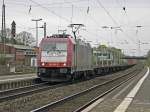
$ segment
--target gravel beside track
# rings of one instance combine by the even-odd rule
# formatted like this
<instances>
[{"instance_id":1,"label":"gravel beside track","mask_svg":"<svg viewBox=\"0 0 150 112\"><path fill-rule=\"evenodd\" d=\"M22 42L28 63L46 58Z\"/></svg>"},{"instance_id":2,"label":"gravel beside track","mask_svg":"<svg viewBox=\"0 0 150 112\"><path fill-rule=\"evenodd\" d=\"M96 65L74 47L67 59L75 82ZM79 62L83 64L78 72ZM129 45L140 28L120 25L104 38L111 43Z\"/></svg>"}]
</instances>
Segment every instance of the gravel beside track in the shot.
<instances>
[{"instance_id":1,"label":"gravel beside track","mask_svg":"<svg viewBox=\"0 0 150 112\"><path fill-rule=\"evenodd\" d=\"M116 73L112 75L110 75L99 77L89 80L78 83L71 84L66 86L59 87L52 89L46 90L39 93L34 94L18 98L14 100L6 101L2 103L0 103L0 111L5 112L27 112L39 107L42 107L40 106L45 105L51 102L53 102L63 98L72 94L74 94L82 91L93 86L101 83L101 84L109 80L111 80L117 77L123 76L124 75L130 72L131 72L136 69L136 67L132 67L134 68L131 68L122 72Z\"/></svg>"}]
</instances>

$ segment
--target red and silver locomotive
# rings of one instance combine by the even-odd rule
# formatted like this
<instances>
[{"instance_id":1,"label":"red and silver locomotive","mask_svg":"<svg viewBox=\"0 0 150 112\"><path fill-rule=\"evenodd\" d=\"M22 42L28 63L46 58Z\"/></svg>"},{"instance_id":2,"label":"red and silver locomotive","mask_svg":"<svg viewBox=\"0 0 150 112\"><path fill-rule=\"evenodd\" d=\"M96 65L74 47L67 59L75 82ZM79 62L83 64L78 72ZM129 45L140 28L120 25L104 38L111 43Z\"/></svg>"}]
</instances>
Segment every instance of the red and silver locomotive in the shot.
<instances>
[{"instance_id":1,"label":"red and silver locomotive","mask_svg":"<svg viewBox=\"0 0 150 112\"><path fill-rule=\"evenodd\" d=\"M38 76L44 81L50 81L55 82L71 80L76 78L86 76L92 73L93 70L92 65L92 49L89 43L86 43L79 39L76 39L76 40L69 35L65 34L57 34L55 35L51 35L53 36L43 38L41 42L39 47L38 60Z\"/></svg>"}]
</instances>

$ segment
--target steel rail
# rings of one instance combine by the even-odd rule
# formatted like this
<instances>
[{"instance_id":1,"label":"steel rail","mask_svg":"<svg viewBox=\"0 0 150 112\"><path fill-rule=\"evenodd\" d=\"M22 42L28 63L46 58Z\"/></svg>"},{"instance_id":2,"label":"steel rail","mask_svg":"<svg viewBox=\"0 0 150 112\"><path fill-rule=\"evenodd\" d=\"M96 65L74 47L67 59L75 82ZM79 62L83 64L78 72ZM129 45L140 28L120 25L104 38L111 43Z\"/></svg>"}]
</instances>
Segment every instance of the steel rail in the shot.
<instances>
[{"instance_id":1,"label":"steel rail","mask_svg":"<svg viewBox=\"0 0 150 112\"><path fill-rule=\"evenodd\" d=\"M1 97L0 98L0 102L2 102L14 99L21 97L27 96L32 94L48 90L48 89L52 89L63 86L68 84L69 83L64 83L58 84L48 85L48 82L40 84L38 84L30 86L24 87L19 88L6 91L4 91L0 92L0 94L4 94L5 92L5 95Z\"/></svg>"},{"instance_id":2,"label":"steel rail","mask_svg":"<svg viewBox=\"0 0 150 112\"><path fill-rule=\"evenodd\" d=\"M123 84L132 79L137 75L134 75L130 77L125 80L112 88L106 91L95 98L88 102L84 105L80 107L74 111L72 112L80 112L86 108L99 99L103 97L111 92L122 85Z\"/></svg>"},{"instance_id":3,"label":"steel rail","mask_svg":"<svg viewBox=\"0 0 150 112\"><path fill-rule=\"evenodd\" d=\"M49 83L45 82L43 83L35 84L27 86L17 88L4 90L2 91L0 91L0 96L8 94L11 94L15 92L23 91L24 90L33 88L42 86Z\"/></svg>"},{"instance_id":4,"label":"steel rail","mask_svg":"<svg viewBox=\"0 0 150 112\"><path fill-rule=\"evenodd\" d=\"M58 100L54 102L52 102L48 104L34 110L30 111L31 112L41 112L45 111L43 112L48 111L49 108L56 105L67 101L72 99L76 97L78 97L87 93L95 89L110 83L114 81L116 81L124 77L136 72L138 70L133 70L135 71L132 71L128 73L127 74L116 78L109 81L107 81L105 82L94 86L82 91L69 96L65 97L62 99ZM122 84L119 84L116 86L117 87ZM114 87L113 89L107 91L110 91L116 88ZM102 94L104 95L103 96L107 93L106 92ZM124 82L125 84L126 81L121 82L123 83Z\"/></svg>"}]
</instances>

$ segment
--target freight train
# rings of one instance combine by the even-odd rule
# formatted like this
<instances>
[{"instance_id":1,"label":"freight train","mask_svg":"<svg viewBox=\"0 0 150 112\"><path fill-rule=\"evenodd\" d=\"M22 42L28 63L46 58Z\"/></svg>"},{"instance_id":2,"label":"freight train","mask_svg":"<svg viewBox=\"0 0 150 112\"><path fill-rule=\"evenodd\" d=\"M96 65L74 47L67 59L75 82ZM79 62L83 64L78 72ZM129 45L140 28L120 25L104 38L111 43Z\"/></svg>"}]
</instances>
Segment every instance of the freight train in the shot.
<instances>
[{"instance_id":1,"label":"freight train","mask_svg":"<svg viewBox=\"0 0 150 112\"><path fill-rule=\"evenodd\" d=\"M108 72L112 71L111 72L127 68L129 65L124 63L118 60L118 58L116 52L111 50L105 49L100 49L92 48L89 43L84 42L80 39L74 39L71 35L65 34L56 34L49 37L47 37L43 38L41 42L39 47L38 58L38 71L37 75L44 81L57 82L63 81L74 80L77 78L85 78L90 77L96 74L100 74Z\"/></svg>"}]
</instances>

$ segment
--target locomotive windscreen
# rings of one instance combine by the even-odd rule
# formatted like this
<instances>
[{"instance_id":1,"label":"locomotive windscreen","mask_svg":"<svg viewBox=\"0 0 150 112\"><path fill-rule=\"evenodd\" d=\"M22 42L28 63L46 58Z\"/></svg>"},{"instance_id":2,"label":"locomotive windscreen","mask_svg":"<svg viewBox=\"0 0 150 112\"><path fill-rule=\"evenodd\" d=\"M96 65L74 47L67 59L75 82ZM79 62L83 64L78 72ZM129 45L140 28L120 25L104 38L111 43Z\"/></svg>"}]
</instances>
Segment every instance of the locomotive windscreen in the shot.
<instances>
[{"instance_id":1,"label":"locomotive windscreen","mask_svg":"<svg viewBox=\"0 0 150 112\"><path fill-rule=\"evenodd\" d=\"M41 61L44 62L66 62L67 58L67 43L63 42L61 43L55 42L51 42L49 43L43 43L41 46L42 52L41 57Z\"/></svg>"}]
</instances>

